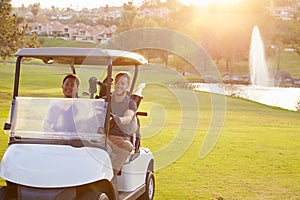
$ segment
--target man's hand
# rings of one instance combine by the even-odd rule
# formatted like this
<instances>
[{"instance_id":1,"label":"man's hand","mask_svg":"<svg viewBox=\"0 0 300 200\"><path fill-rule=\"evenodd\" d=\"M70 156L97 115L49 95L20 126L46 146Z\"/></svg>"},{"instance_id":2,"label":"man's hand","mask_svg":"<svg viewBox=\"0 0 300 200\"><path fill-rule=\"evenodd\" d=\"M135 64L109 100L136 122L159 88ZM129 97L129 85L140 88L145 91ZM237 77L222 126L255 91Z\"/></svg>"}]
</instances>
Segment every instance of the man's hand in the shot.
<instances>
[{"instance_id":1,"label":"man's hand","mask_svg":"<svg viewBox=\"0 0 300 200\"><path fill-rule=\"evenodd\" d=\"M125 114L125 116L121 117L118 116L112 113L111 114L111 115L117 124L119 124L128 125L131 121L133 117L134 113L132 110L128 110Z\"/></svg>"},{"instance_id":2,"label":"man's hand","mask_svg":"<svg viewBox=\"0 0 300 200\"><path fill-rule=\"evenodd\" d=\"M122 122L121 123L121 118L118 116L112 113L110 113L112 117L117 124L121 124Z\"/></svg>"}]
</instances>

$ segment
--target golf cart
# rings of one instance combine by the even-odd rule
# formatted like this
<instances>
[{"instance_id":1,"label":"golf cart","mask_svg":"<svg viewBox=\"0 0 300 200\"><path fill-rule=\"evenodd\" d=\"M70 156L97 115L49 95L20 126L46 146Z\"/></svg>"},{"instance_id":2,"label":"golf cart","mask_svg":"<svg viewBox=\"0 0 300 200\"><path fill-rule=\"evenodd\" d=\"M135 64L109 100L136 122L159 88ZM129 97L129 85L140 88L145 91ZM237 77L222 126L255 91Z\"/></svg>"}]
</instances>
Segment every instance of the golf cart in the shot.
<instances>
[{"instance_id":1,"label":"golf cart","mask_svg":"<svg viewBox=\"0 0 300 200\"><path fill-rule=\"evenodd\" d=\"M15 53L17 57L15 75L13 97L9 120L4 126L4 130L9 134L9 145L2 159L0 169L0 176L6 181L7 185L0 188L0 199L16 199L20 200L35 199L45 200L52 199L110 199L114 200L123 199L153 199L155 186L154 177L154 160L150 149L140 147L139 127L132 135L131 140L135 148L130 154L118 174L114 174L111 158L111 149L108 143L108 138L111 121L111 97L113 68L128 70L129 66L133 66L133 76L130 90L127 94L136 101L138 106L142 97L134 94L134 88L137 78L139 66L148 63L140 54L118 50L104 50L96 48L24 48ZM55 66L57 71L67 67L69 73L76 74L79 70L78 66L86 67L86 72L80 67L81 83L85 82L89 89L78 96L77 98L44 97L45 94L32 98L36 92L29 90L24 91L31 97L19 95L21 78L21 66L22 60L36 59L40 62L31 64L31 70L39 70L40 66ZM53 132L47 131L42 127L49 108L54 105L65 111L71 110L70 118L76 126L76 131L72 132ZM101 69L106 81L99 81L97 77L101 73ZM144 112L137 112L136 117L148 115ZM45 77L41 80L46 81L48 77ZM22 64L24 70L28 67Z\"/></svg>"}]
</instances>

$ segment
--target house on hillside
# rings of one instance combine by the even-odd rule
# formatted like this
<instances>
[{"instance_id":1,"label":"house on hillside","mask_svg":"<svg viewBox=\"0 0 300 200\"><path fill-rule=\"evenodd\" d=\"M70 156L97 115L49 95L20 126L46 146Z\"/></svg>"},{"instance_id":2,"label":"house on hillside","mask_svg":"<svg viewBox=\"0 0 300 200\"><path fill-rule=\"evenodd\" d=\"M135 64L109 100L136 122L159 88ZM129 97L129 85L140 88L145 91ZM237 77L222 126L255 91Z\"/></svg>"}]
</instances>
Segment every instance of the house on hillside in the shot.
<instances>
[{"instance_id":1,"label":"house on hillside","mask_svg":"<svg viewBox=\"0 0 300 200\"><path fill-rule=\"evenodd\" d=\"M86 25L83 23L67 24L63 24L58 21L53 21L46 23L42 23L36 22L28 24L28 29L27 34L30 35L34 33L38 35L57 37L62 38L66 40L73 40L89 42L98 43L106 43L110 39L117 29L116 25L111 26L107 27L103 25L92 26ZM21 27L25 24L21 24L20 27Z\"/></svg>"},{"instance_id":2,"label":"house on hillside","mask_svg":"<svg viewBox=\"0 0 300 200\"><path fill-rule=\"evenodd\" d=\"M95 43L101 43L102 39L103 39L101 35L101 32L102 34L105 30L107 28L103 25L99 25L92 27L88 27L87 29L86 36L87 40L88 40Z\"/></svg>"},{"instance_id":3,"label":"house on hillside","mask_svg":"<svg viewBox=\"0 0 300 200\"><path fill-rule=\"evenodd\" d=\"M104 20L112 20L121 19L122 15L122 11L120 10L114 10L116 11L111 11L107 13L102 13Z\"/></svg>"},{"instance_id":4,"label":"house on hillside","mask_svg":"<svg viewBox=\"0 0 300 200\"><path fill-rule=\"evenodd\" d=\"M70 15L59 15L58 18L60 20L68 20L72 19L72 16Z\"/></svg>"},{"instance_id":5,"label":"house on hillside","mask_svg":"<svg viewBox=\"0 0 300 200\"><path fill-rule=\"evenodd\" d=\"M57 37L68 37L68 31L67 27L64 27L66 26L57 21L53 21L48 24L52 27L51 33L50 31L50 36Z\"/></svg>"},{"instance_id":6,"label":"house on hillside","mask_svg":"<svg viewBox=\"0 0 300 200\"><path fill-rule=\"evenodd\" d=\"M27 34L32 35L30 34L36 33L34 34L46 36L51 34L53 30L52 26L48 23L44 23L34 22L32 23L28 23L28 27Z\"/></svg>"},{"instance_id":7,"label":"house on hillside","mask_svg":"<svg viewBox=\"0 0 300 200\"><path fill-rule=\"evenodd\" d=\"M279 7L273 6L268 8L272 16L273 16L278 19L283 20L292 20L297 12L297 8L289 6Z\"/></svg>"}]
</instances>

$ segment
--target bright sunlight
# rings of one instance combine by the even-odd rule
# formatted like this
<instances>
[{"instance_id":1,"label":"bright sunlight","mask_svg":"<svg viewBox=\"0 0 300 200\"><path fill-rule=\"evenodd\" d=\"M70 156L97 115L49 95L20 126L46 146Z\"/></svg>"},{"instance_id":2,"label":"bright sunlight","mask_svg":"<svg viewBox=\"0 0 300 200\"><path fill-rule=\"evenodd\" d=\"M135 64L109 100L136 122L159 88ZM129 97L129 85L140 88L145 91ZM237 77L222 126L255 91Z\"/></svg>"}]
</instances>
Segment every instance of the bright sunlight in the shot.
<instances>
[{"instance_id":1,"label":"bright sunlight","mask_svg":"<svg viewBox=\"0 0 300 200\"><path fill-rule=\"evenodd\" d=\"M53 6L61 8L64 8L69 7L77 10L85 7L89 8L89 9L107 5L112 6L122 6L124 2L125 3L129 1L127 0L105 0L101 1L97 0L89 0L89 4L86 4L86 2L81 0L63 0L65 1L57 0L27 0L26 2L21 0L11 0L12 5L15 7L21 7L22 5L27 6L31 4L38 3L40 3L41 8L50 8ZM236 3L240 2L242 0L179 0L182 4L187 5L203 6L207 6L212 3L219 3L223 4ZM141 5L143 1L141 0L133 0L134 5ZM163 2L166 0L160 0Z\"/></svg>"},{"instance_id":2,"label":"bright sunlight","mask_svg":"<svg viewBox=\"0 0 300 200\"><path fill-rule=\"evenodd\" d=\"M189 5L193 4L191 5L202 6L207 6L211 4L212 3L225 4L238 3L242 1L243 0L180 0L180 2L181 2L185 5Z\"/></svg>"}]
</instances>

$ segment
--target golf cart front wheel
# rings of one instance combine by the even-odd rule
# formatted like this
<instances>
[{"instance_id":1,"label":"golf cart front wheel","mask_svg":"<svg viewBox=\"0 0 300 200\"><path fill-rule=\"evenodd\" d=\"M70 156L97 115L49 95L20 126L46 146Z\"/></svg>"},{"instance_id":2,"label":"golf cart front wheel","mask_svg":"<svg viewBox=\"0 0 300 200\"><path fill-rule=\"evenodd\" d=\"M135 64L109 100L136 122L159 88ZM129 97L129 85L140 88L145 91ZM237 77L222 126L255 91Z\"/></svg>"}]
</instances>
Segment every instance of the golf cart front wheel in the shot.
<instances>
[{"instance_id":1,"label":"golf cart front wheel","mask_svg":"<svg viewBox=\"0 0 300 200\"><path fill-rule=\"evenodd\" d=\"M146 190L144 194L138 199L140 200L153 200L154 196L155 186L155 181L153 172L148 172L146 182Z\"/></svg>"},{"instance_id":2,"label":"golf cart front wheel","mask_svg":"<svg viewBox=\"0 0 300 200\"><path fill-rule=\"evenodd\" d=\"M8 196L8 188L6 186L2 186L1 188L0 186L0 200L4 200L9 199Z\"/></svg>"},{"instance_id":3,"label":"golf cart front wheel","mask_svg":"<svg viewBox=\"0 0 300 200\"><path fill-rule=\"evenodd\" d=\"M88 193L81 198L81 200L109 200L109 198L106 193L102 192L94 191L92 191Z\"/></svg>"}]
</instances>

